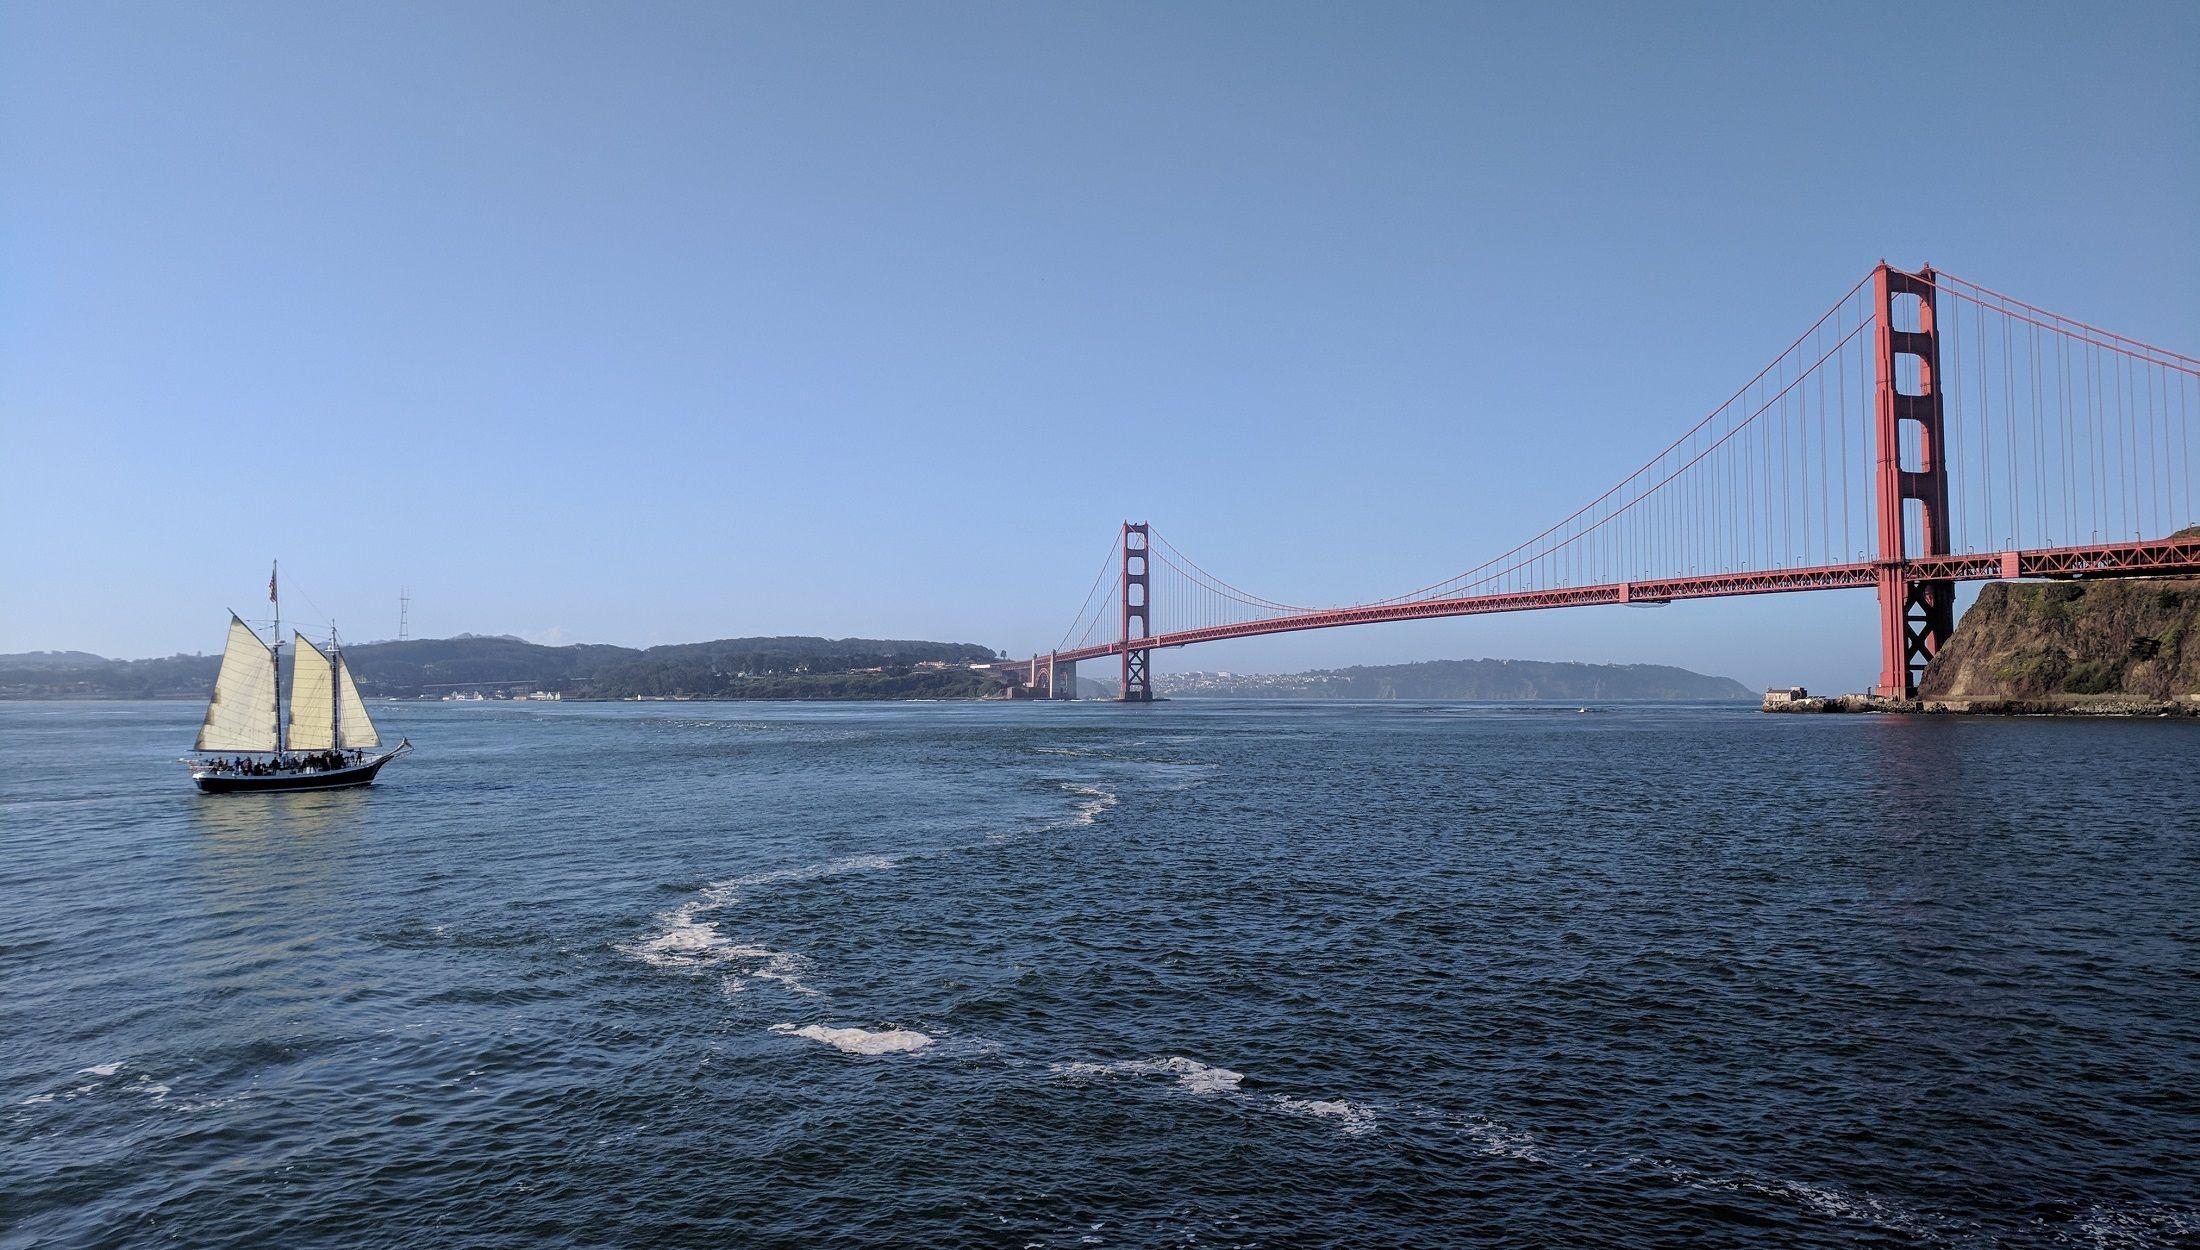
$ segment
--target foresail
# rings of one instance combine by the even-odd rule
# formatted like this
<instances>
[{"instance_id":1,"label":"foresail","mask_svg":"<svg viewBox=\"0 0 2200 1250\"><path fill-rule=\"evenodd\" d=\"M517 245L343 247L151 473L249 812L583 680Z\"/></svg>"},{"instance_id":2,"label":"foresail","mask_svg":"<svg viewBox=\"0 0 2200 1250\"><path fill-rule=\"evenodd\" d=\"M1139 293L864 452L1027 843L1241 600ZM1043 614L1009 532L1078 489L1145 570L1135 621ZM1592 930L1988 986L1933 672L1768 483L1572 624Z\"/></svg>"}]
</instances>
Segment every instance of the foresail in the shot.
<instances>
[{"instance_id":1,"label":"foresail","mask_svg":"<svg viewBox=\"0 0 2200 1250\"><path fill-rule=\"evenodd\" d=\"M287 743L289 749L303 751L327 750L336 746L336 699L333 662L301 634L294 634L294 642Z\"/></svg>"},{"instance_id":2,"label":"foresail","mask_svg":"<svg viewBox=\"0 0 2200 1250\"><path fill-rule=\"evenodd\" d=\"M340 740L336 745L343 748L369 748L380 746L379 736L369 716L346 662L339 656L336 663L336 672L340 705Z\"/></svg>"},{"instance_id":3,"label":"foresail","mask_svg":"<svg viewBox=\"0 0 2200 1250\"><path fill-rule=\"evenodd\" d=\"M276 701L277 685L270 649L234 614L215 688L195 748L204 751L272 752L277 749Z\"/></svg>"}]
</instances>

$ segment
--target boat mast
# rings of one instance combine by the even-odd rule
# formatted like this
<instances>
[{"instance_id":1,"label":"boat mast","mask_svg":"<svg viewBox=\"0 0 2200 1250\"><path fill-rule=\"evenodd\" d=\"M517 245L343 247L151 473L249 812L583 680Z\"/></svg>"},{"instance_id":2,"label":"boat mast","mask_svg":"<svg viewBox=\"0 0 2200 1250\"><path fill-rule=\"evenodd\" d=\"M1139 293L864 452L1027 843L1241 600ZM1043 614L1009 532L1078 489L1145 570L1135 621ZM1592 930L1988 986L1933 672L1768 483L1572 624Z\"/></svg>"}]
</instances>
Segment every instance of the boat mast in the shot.
<instances>
[{"instance_id":1,"label":"boat mast","mask_svg":"<svg viewBox=\"0 0 2200 1250\"><path fill-rule=\"evenodd\" d=\"M339 635L332 619L330 623L331 643L331 723L330 744L332 749L342 750L341 732L342 680L343 669Z\"/></svg>"},{"instance_id":2,"label":"boat mast","mask_svg":"<svg viewBox=\"0 0 2200 1250\"><path fill-rule=\"evenodd\" d=\"M281 637L281 625L278 583L279 561L271 562L271 574L269 588L269 598L274 607L274 642L270 649L275 681L275 722L277 746L276 755L279 762L286 754L287 736L283 715L280 661Z\"/></svg>"}]
</instances>

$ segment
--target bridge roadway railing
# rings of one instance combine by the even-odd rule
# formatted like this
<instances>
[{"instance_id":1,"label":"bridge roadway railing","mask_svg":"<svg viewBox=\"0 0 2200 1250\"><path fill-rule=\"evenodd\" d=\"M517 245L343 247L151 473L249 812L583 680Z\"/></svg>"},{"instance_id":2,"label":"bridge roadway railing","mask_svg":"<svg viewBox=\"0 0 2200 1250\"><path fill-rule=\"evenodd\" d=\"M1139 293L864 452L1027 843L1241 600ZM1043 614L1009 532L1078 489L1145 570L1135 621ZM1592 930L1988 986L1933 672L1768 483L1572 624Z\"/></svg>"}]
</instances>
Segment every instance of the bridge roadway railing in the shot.
<instances>
[{"instance_id":1,"label":"bridge roadway railing","mask_svg":"<svg viewBox=\"0 0 2200 1250\"><path fill-rule=\"evenodd\" d=\"M1158 634L1130 641L1132 649L1151 650L1238 638L1371 623L1606 604L1653 603L1744 595L1874 587L1878 571L1876 563L1861 562L1755 572L1714 574L1347 607ZM1904 564L1905 579L1989 580L2023 578L2053 579L2188 575L2200 574L2200 537L1914 558ZM1120 654L1127 645L1120 640L1057 653L1053 658L1062 664Z\"/></svg>"}]
</instances>

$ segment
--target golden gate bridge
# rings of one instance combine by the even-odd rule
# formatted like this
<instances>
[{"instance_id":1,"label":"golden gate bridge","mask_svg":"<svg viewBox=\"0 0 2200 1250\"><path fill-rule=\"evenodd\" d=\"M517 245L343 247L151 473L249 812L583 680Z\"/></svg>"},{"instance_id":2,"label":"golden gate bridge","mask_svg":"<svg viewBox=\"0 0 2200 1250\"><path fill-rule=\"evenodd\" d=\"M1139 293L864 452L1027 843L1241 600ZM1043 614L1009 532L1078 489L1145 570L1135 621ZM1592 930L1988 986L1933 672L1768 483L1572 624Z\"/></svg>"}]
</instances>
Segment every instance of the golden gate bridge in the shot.
<instances>
[{"instance_id":1,"label":"golden gate bridge","mask_svg":"<svg viewBox=\"0 0 2200 1250\"><path fill-rule=\"evenodd\" d=\"M1050 698L1074 698L1077 663L1115 657L1122 701L1152 701L1151 652L1227 639L1409 619L1816 590L1876 588L1880 607L1878 696L1912 698L1925 666L1953 633L1956 582L1987 579L2123 577L2200 574L2200 501L2194 500L2194 423L2200 416L2200 359L2140 342L1929 267L1909 273L1880 263L1724 402L1615 485L1537 534L1465 571L1385 600L1315 607L1250 593L1204 570L1147 523L1126 522L1061 642L1028 661L1027 689Z\"/></svg>"}]
</instances>

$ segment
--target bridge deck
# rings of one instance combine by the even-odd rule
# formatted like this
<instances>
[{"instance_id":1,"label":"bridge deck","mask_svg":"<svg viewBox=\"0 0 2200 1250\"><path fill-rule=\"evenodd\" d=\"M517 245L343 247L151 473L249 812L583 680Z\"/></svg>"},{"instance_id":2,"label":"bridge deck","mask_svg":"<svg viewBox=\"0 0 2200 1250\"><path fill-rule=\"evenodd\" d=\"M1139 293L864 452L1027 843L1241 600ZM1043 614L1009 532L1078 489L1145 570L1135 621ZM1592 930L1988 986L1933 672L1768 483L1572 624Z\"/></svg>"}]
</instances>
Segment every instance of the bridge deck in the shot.
<instances>
[{"instance_id":1,"label":"bridge deck","mask_svg":"<svg viewBox=\"0 0 2200 1250\"><path fill-rule=\"evenodd\" d=\"M1070 663L1137 650L1177 647L1220 640L1371 623L1604 604L1648 603L1757 594L1873 587L1879 571L1874 563L1864 562L1771 571L1694 576L1348 607L1159 634L1061 652L1051 658ZM2013 578L2083 578L2186 575L2200 574L2200 537L1992 553L1913 558L1904 565L1909 579L1991 580Z\"/></svg>"}]
</instances>

